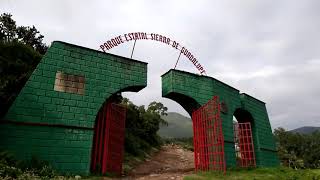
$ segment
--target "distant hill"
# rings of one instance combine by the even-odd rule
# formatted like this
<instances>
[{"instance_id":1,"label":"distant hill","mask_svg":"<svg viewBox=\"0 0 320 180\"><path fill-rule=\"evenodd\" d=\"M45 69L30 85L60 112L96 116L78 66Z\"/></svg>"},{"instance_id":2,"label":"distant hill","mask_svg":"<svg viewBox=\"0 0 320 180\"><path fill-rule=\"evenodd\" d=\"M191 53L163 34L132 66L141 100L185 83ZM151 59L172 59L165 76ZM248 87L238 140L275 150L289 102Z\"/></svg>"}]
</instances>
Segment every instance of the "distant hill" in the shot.
<instances>
[{"instance_id":1,"label":"distant hill","mask_svg":"<svg viewBox=\"0 0 320 180\"><path fill-rule=\"evenodd\" d=\"M167 116L162 116L162 118L168 122L168 126L161 126L159 132L158 130L158 134L162 137L171 138L175 138L192 137L193 135L192 122L191 118L185 116L175 112L169 112ZM310 134L316 131L320 131L320 127L309 126L305 126L295 129L289 131L291 132L305 134Z\"/></svg>"},{"instance_id":2,"label":"distant hill","mask_svg":"<svg viewBox=\"0 0 320 180\"><path fill-rule=\"evenodd\" d=\"M310 134L318 130L319 131L320 131L320 127L306 126L302 127L289 131L292 132L304 134Z\"/></svg>"},{"instance_id":3,"label":"distant hill","mask_svg":"<svg viewBox=\"0 0 320 180\"><path fill-rule=\"evenodd\" d=\"M191 119L180 114L175 112L169 112L167 116L162 116L162 118L168 122L168 126L161 126L159 132L158 130L158 134L162 137L173 138L193 137L192 122L192 120Z\"/></svg>"}]
</instances>

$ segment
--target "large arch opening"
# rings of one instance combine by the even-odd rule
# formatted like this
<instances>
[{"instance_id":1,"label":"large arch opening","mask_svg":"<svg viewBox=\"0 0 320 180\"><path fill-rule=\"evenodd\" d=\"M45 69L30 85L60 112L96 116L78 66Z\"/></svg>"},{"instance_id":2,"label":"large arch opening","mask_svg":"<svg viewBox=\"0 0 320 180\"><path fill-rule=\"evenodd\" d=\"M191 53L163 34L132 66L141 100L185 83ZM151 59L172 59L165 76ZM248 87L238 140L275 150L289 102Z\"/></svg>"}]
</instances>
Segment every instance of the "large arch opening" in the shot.
<instances>
[{"instance_id":1,"label":"large arch opening","mask_svg":"<svg viewBox=\"0 0 320 180\"><path fill-rule=\"evenodd\" d=\"M252 116L250 112L241 108L239 108L235 110L233 117L234 142L234 148L235 152L236 164L239 167L255 167L256 165L256 161L254 149L254 140L253 133L254 121Z\"/></svg>"},{"instance_id":2,"label":"large arch opening","mask_svg":"<svg viewBox=\"0 0 320 180\"><path fill-rule=\"evenodd\" d=\"M126 111L126 107L122 103L122 99L121 92L138 92L146 86L128 86L121 89L114 93L110 96L104 101L96 115L94 126L93 141L91 153L91 159L90 170L92 173L103 174L110 172L120 175L122 172L122 165L124 154L124 149L125 131Z\"/></svg>"},{"instance_id":3,"label":"large arch opening","mask_svg":"<svg viewBox=\"0 0 320 180\"><path fill-rule=\"evenodd\" d=\"M101 106L99 111L96 116L94 131L93 143L91 157L91 172L100 173L112 172L117 174L121 174L124 157L124 148L127 143L123 140L126 138L133 138L128 136L125 131L126 127L126 123L125 123L127 116L132 116L132 114L125 114L125 108L122 100L127 97L130 93L129 97L136 96L142 98L139 91L145 87L142 86L129 86L124 88L109 96ZM186 111L177 113L178 114L186 117L186 119L181 120L190 120L190 127L184 127L189 128L192 133L192 124L191 115L194 110L200 107L200 104L190 97L186 95L178 93L171 93L164 98L160 99L160 102L166 102L170 101L175 106L181 106L180 109L184 109ZM117 130L111 129L112 125L109 121L117 121ZM187 167L190 169L194 169L193 158L193 152L192 155L192 167ZM154 95L150 95L155 101L159 101L158 97L154 97ZM176 165L168 163L168 166L172 166L172 168L176 168ZM176 113L170 111L170 108L167 113ZM186 138L193 138L193 133L191 136ZM107 159L111 154L112 158ZM114 147L116 148L110 148L110 145ZM139 105L144 106L140 104L136 104ZM163 104L166 106L166 103Z\"/></svg>"},{"instance_id":4,"label":"large arch opening","mask_svg":"<svg viewBox=\"0 0 320 180\"><path fill-rule=\"evenodd\" d=\"M180 93L172 92L163 97L165 97L174 101L181 105L188 113L190 116L191 117L193 111L201 107L201 105L194 99L186 95Z\"/></svg>"},{"instance_id":5,"label":"large arch opening","mask_svg":"<svg viewBox=\"0 0 320 180\"><path fill-rule=\"evenodd\" d=\"M109 97L102 105L96 116L94 127L93 143L92 147L91 156L91 162L90 169L92 173L98 173L104 174L107 172L112 172L120 174L122 170L122 164L123 154L122 145L124 141L125 122L126 114L126 108L120 105L121 101L120 94L116 93Z\"/></svg>"}]
</instances>

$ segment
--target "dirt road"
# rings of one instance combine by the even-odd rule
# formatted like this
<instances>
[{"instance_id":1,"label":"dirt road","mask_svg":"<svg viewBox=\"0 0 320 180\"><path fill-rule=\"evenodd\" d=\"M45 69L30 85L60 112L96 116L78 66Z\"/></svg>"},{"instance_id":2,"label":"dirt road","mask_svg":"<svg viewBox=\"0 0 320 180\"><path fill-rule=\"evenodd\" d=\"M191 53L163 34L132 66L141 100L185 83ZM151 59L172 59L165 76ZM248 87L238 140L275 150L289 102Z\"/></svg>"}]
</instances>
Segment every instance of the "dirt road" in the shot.
<instances>
[{"instance_id":1,"label":"dirt road","mask_svg":"<svg viewBox=\"0 0 320 180\"><path fill-rule=\"evenodd\" d=\"M124 177L123 179L152 180L162 180L166 179L177 180L183 179L184 176L190 174L194 171L194 161L193 152L186 150L179 146L175 145L167 145L162 147L160 151L145 162L141 164L132 170L128 177Z\"/></svg>"}]
</instances>

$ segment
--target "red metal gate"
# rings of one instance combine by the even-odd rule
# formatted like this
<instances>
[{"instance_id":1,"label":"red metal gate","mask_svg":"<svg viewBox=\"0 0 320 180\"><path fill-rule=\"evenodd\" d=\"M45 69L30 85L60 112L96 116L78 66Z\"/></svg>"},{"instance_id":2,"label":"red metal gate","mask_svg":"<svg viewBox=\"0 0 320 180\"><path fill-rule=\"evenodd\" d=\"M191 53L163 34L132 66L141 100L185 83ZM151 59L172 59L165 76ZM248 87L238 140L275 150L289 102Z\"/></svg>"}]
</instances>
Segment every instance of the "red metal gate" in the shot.
<instances>
[{"instance_id":1,"label":"red metal gate","mask_svg":"<svg viewBox=\"0 0 320 180\"><path fill-rule=\"evenodd\" d=\"M252 139L252 133L251 126L250 122L247 122L243 123L235 123L234 125L235 145L237 164L240 167L256 167L255 155L254 151L254 147Z\"/></svg>"},{"instance_id":2,"label":"red metal gate","mask_svg":"<svg viewBox=\"0 0 320 180\"><path fill-rule=\"evenodd\" d=\"M126 114L126 108L117 104L111 103L106 103L101 109L98 114L96 120L94 135L94 140L92 154L91 167L91 171L104 174L107 172L116 174L120 175L122 171L122 166L124 147L125 124Z\"/></svg>"},{"instance_id":3,"label":"red metal gate","mask_svg":"<svg viewBox=\"0 0 320 180\"><path fill-rule=\"evenodd\" d=\"M194 136L194 147L195 169L197 171L201 171L216 170L221 171L225 173L226 169L226 165L224 153L224 141L222 129L222 122L220 116L220 106L219 101L217 96L214 97L204 105L192 113L193 128Z\"/></svg>"}]
</instances>

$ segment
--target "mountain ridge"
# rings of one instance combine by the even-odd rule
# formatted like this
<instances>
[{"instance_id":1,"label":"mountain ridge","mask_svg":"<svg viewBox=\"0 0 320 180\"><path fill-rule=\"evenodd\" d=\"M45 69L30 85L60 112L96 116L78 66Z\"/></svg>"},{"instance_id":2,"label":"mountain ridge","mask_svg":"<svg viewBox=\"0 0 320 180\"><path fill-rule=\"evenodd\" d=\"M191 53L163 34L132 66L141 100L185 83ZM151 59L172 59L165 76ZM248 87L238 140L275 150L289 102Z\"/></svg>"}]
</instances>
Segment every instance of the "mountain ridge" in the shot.
<instances>
[{"instance_id":1,"label":"mountain ridge","mask_svg":"<svg viewBox=\"0 0 320 180\"><path fill-rule=\"evenodd\" d=\"M165 125L160 126L160 130L158 132L159 135L164 138L184 138L193 137L192 121L191 118L176 112L168 112L168 116L162 116L162 118L168 122L168 126L163 126ZM310 134L318 130L320 131L320 127L312 126L304 126L288 131L290 132L304 134Z\"/></svg>"},{"instance_id":2,"label":"mountain ridge","mask_svg":"<svg viewBox=\"0 0 320 180\"><path fill-rule=\"evenodd\" d=\"M320 127L312 126L305 126L298 128L297 128L289 131L291 132L303 134L310 134L316 131L320 131Z\"/></svg>"},{"instance_id":3,"label":"mountain ridge","mask_svg":"<svg viewBox=\"0 0 320 180\"><path fill-rule=\"evenodd\" d=\"M162 118L168 122L168 126L163 126L165 125L160 126L160 130L158 132L159 135L164 138L181 138L192 137L193 135L192 122L191 118L185 116L179 113L175 112L170 112L166 113L169 115L165 116L162 116Z\"/></svg>"}]
</instances>

